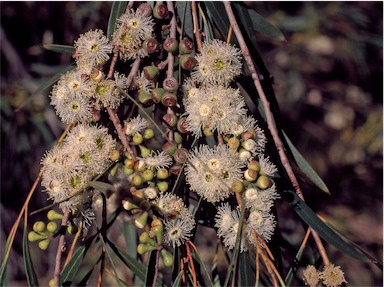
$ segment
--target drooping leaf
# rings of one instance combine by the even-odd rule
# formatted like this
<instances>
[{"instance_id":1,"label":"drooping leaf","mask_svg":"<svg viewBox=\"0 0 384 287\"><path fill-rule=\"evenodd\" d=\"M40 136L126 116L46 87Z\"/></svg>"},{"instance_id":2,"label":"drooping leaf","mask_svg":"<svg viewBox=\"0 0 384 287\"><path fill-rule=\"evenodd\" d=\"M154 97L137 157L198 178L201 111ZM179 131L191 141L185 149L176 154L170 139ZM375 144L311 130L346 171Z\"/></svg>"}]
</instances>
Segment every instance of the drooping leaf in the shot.
<instances>
[{"instance_id":1,"label":"drooping leaf","mask_svg":"<svg viewBox=\"0 0 384 287\"><path fill-rule=\"evenodd\" d=\"M72 46L67 45L53 44L44 44L43 47L48 50L60 53L73 54L74 51L75 53L75 48Z\"/></svg>"},{"instance_id":2,"label":"drooping leaf","mask_svg":"<svg viewBox=\"0 0 384 287\"><path fill-rule=\"evenodd\" d=\"M23 256L25 271L28 283L28 286L40 286L36 275L31 257L29 248L28 239L28 233L27 216L26 215L25 219L24 224L22 250L23 248ZM27 209L26 211L25 215L26 213L27 215Z\"/></svg>"},{"instance_id":3,"label":"drooping leaf","mask_svg":"<svg viewBox=\"0 0 384 287\"><path fill-rule=\"evenodd\" d=\"M136 248L138 243L137 240L137 231L134 224L130 223L123 223L123 229L125 241L127 246L127 250L131 251L129 252L132 257L136 259L137 257L137 252Z\"/></svg>"},{"instance_id":4,"label":"drooping leaf","mask_svg":"<svg viewBox=\"0 0 384 287\"><path fill-rule=\"evenodd\" d=\"M255 280L254 275L254 271L252 271L250 258L249 257L249 253L247 252L241 252L239 256L239 274L240 286L250 286L254 285Z\"/></svg>"},{"instance_id":5,"label":"drooping leaf","mask_svg":"<svg viewBox=\"0 0 384 287\"><path fill-rule=\"evenodd\" d=\"M49 79L43 82L20 106L16 110L16 112L24 107L30 103L31 103L34 98L40 93L51 86L56 82L57 82L62 75L67 72L74 69L75 67L74 65L70 65L68 66L67 66L58 72Z\"/></svg>"},{"instance_id":6,"label":"drooping leaf","mask_svg":"<svg viewBox=\"0 0 384 287\"><path fill-rule=\"evenodd\" d=\"M99 181L90 181L88 185L102 192L107 195L108 194L112 192L115 192L115 187L111 184Z\"/></svg>"},{"instance_id":7,"label":"drooping leaf","mask_svg":"<svg viewBox=\"0 0 384 287\"><path fill-rule=\"evenodd\" d=\"M61 272L60 277L60 285L69 286L70 286L82 262L85 255L88 250L90 245L88 244L84 244L77 249L70 260Z\"/></svg>"},{"instance_id":8,"label":"drooping leaf","mask_svg":"<svg viewBox=\"0 0 384 287\"><path fill-rule=\"evenodd\" d=\"M204 3L207 9L209 17L210 20L214 22L215 26L217 27L223 38L224 39L225 39L228 33L230 25L223 3L219 2L211 1L204 2ZM232 39L234 38L233 36Z\"/></svg>"},{"instance_id":9,"label":"drooping leaf","mask_svg":"<svg viewBox=\"0 0 384 287\"><path fill-rule=\"evenodd\" d=\"M293 155L297 165L304 174L321 190L329 194L330 194L330 192L328 188L321 178L320 177L309 164L300 153L292 143L289 138L285 133L283 130L283 132L284 136L291 151Z\"/></svg>"},{"instance_id":10,"label":"drooping leaf","mask_svg":"<svg viewBox=\"0 0 384 287\"><path fill-rule=\"evenodd\" d=\"M193 37L193 23L192 19L191 6L190 2L186 1L176 1L175 4L175 8L177 12L178 15L182 16L183 21L182 22L182 31L187 35L190 37Z\"/></svg>"},{"instance_id":11,"label":"drooping leaf","mask_svg":"<svg viewBox=\"0 0 384 287\"><path fill-rule=\"evenodd\" d=\"M194 258L203 268L205 275L208 280L209 286L211 286L213 287L214 285L212 281L211 277L208 271L206 266L203 261L200 255L196 250L192 249L191 248L192 254Z\"/></svg>"},{"instance_id":12,"label":"drooping leaf","mask_svg":"<svg viewBox=\"0 0 384 287\"><path fill-rule=\"evenodd\" d=\"M178 274L176 278L175 279L175 280L172 285L172 287L175 287L180 286L182 276L184 272L182 269Z\"/></svg>"},{"instance_id":13,"label":"drooping leaf","mask_svg":"<svg viewBox=\"0 0 384 287\"><path fill-rule=\"evenodd\" d=\"M112 4L112 6L109 18L107 32L107 37L109 40L111 39L116 26L116 22L119 17L123 14L126 8L127 4L127 2L125 1L114 1Z\"/></svg>"},{"instance_id":14,"label":"drooping leaf","mask_svg":"<svg viewBox=\"0 0 384 287\"><path fill-rule=\"evenodd\" d=\"M284 198L288 201L296 213L312 228L326 241L334 246L344 253L350 256L363 262L368 262L376 264L380 268L382 268L382 263L380 262L372 256L367 257L366 252L363 252L354 245L349 243L345 241L326 224L322 221L319 218L305 202L300 199L296 193L292 190L284 190L283 193Z\"/></svg>"}]
</instances>

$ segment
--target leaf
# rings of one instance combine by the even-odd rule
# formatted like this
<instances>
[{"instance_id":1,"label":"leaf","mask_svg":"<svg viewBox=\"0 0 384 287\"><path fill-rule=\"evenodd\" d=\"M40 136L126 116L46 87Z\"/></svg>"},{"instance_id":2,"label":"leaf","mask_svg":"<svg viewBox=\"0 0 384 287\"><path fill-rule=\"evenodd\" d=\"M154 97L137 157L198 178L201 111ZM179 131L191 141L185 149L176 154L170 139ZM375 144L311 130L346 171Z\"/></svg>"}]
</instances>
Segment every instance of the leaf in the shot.
<instances>
[{"instance_id":1,"label":"leaf","mask_svg":"<svg viewBox=\"0 0 384 287\"><path fill-rule=\"evenodd\" d=\"M209 286L211 286L213 287L214 285L211 278L210 274L209 274L205 264L204 263L199 254L194 248L192 248L193 256L198 263L202 266L207 279L209 280Z\"/></svg>"},{"instance_id":2,"label":"leaf","mask_svg":"<svg viewBox=\"0 0 384 287\"><path fill-rule=\"evenodd\" d=\"M183 18L182 25L182 32L183 32L190 37L192 37L194 33L193 32L193 24L192 17L191 6L190 2L186 1L176 1L175 4L175 8L177 12L178 15L182 15L182 20Z\"/></svg>"},{"instance_id":3,"label":"leaf","mask_svg":"<svg viewBox=\"0 0 384 287\"><path fill-rule=\"evenodd\" d=\"M225 9L223 3L219 2L209 1L204 2L204 3L208 11L209 16L208 18L213 21L219 30L219 31L224 39L226 38L230 25Z\"/></svg>"},{"instance_id":4,"label":"leaf","mask_svg":"<svg viewBox=\"0 0 384 287\"><path fill-rule=\"evenodd\" d=\"M75 52L75 48L72 46L67 45L53 44L46 44L42 46L48 50L60 53L64 53L71 54L71 55Z\"/></svg>"},{"instance_id":5,"label":"leaf","mask_svg":"<svg viewBox=\"0 0 384 287\"><path fill-rule=\"evenodd\" d=\"M292 143L283 130L283 132L284 136L291 151L297 165L304 174L321 190L329 194L330 194L330 192L328 188L321 178L320 177L313 169L300 153Z\"/></svg>"},{"instance_id":6,"label":"leaf","mask_svg":"<svg viewBox=\"0 0 384 287\"><path fill-rule=\"evenodd\" d=\"M251 264L248 252L242 252L244 253L240 253L239 262L239 272L240 286L250 286L254 285L255 280L254 276L254 272L252 271Z\"/></svg>"},{"instance_id":7,"label":"leaf","mask_svg":"<svg viewBox=\"0 0 384 287\"><path fill-rule=\"evenodd\" d=\"M102 192L107 195L112 192L114 192L116 191L114 186L111 184L99 181L90 181L88 184L89 186L94 188Z\"/></svg>"},{"instance_id":8,"label":"leaf","mask_svg":"<svg viewBox=\"0 0 384 287\"><path fill-rule=\"evenodd\" d=\"M143 263L137 260L129 255L125 253L117 247L112 242L108 241L108 243L111 248L115 253L123 262L127 267L131 269L136 276L143 282L145 282L146 278L146 268Z\"/></svg>"},{"instance_id":9,"label":"leaf","mask_svg":"<svg viewBox=\"0 0 384 287\"><path fill-rule=\"evenodd\" d=\"M129 223L123 223L123 229L125 241L127 246L127 250L130 250L130 254L133 258L137 258L137 249L136 251L137 243L137 234L136 229L134 224L127 222Z\"/></svg>"},{"instance_id":10,"label":"leaf","mask_svg":"<svg viewBox=\"0 0 384 287\"><path fill-rule=\"evenodd\" d=\"M119 17L123 14L126 8L127 4L125 1L114 1L112 4L112 6L109 18L107 32L107 37L110 41L112 37L112 36L116 26L116 22Z\"/></svg>"},{"instance_id":11,"label":"leaf","mask_svg":"<svg viewBox=\"0 0 384 287\"><path fill-rule=\"evenodd\" d=\"M182 269L178 274L176 278L175 279L174 284L173 282L172 287L176 287L181 285L180 282L181 284L181 279L184 272Z\"/></svg>"},{"instance_id":12,"label":"leaf","mask_svg":"<svg viewBox=\"0 0 384 287\"><path fill-rule=\"evenodd\" d=\"M27 220L28 216L27 215L27 210L26 208L25 217L23 235L23 242L22 244L24 265L27 279L28 283L28 286L40 286L36 275L31 257L29 248L28 239L28 232L27 227L28 229Z\"/></svg>"},{"instance_id":13,"label":"leaf","mask_svg":"<svg viewBox=\"0 0 384 287\"><path fill-rule=\"evenodd\" d=\"M16 110L16 112L18 111L27 105L27 104L31 103L34 98L41 92L49 87L59 80L60 77L65 73L75 68L75 66L74 65L70 65L68 66L67 66L58 72L49 79L44 82L32 93L30 97L21 104Z\"/></svg>"},{"instance_id":14,"label":"leaf","mask_svg":"<svg viewBox=\"0 0 384 287\"><path fill-rule=\"evenodd\" d=\"M60 275L60 285L63 285L70 286L75 276L90 245L88 243L87 245L83 245L78 248L66 266L65 266Z\"/></svg>"},{"instance_id":15,"label":"leaf","mask_svg":"<svg viewBox=\"0 0 384 287\"><path fill-rule=\"evenodd\" d=\"M297 214L326 241L334 246L344 253L350 256L363 262L367 262L375 263L382 270L382 263L372 256L367 256L365 250L363 253L360 248L356 248L355 244L351 244L345 241L327 225L322 221L318 217L306 203L300 199L296 193L292 190L284 190L283 193L284 198L288 201Z\"/></svg>"}]
</instances>

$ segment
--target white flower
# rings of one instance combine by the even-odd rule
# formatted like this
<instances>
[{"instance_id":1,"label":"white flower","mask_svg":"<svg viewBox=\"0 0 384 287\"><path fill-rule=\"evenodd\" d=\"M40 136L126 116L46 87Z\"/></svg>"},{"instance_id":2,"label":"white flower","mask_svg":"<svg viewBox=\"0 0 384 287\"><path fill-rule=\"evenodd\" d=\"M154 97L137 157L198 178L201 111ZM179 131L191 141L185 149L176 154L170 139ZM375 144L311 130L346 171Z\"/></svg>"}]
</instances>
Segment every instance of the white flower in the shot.
<instances>
[{"instance_id":1,"label":"white flower","mask_svg":"<svg viewBox=\"0 0 384 287\"><path fill-rule=\"evenodd\" d=\"M259 154L258 159L258 161L260 165L260 173L268 176L272 176L273 174L277 172L277 170L276 166L272 163L270 162L269 157L267 157L265 158L263 154Z\"/></svg>"},{"instance_id":2,"label":"white flower","mask_svg":"<svg viewBox=\"0 0 384 287\"><path fill-rule=\"evenodd\" d=\"M265 211L269 211L273 205L275 199L279 198L279 196L276 191L276 187L274 183L271 187L265 190L260 190L257 188L247 188L244 194L245 203L247 208L251 208L254 210Z\"/></svg>"},{"instance_id":3,"label":"white flower","mask_svg":"<svg viewBox=\"0 0 384 287\"><path fill-rule=\"evenodd\" d=\"M112 52L112 46L108 43L108 39L104 35L103 31L98 29L94 30L91 30L82 35L76 40L74 45L76 49L75 55L77 66L91 66L103 64L110 58L108 54Z\"/></svg>"},{"instance_id":4,"label":"white flower","mask_svg":"<svg viewBox=\"0 0 384 287\"><path fill-rule=\"evenodd\" d=\"M137 133L139 133L143 130L148 127L148 121L140 116L139 114L138 116L129 120L124 122L124 130L126 135L128 136L132 136Z\"/></svg>"},{"instance_id":5,"label":"white flower","mask_svg":"<svg viewBox=\"0 0 384 287\"><path fill-rule=\"evenodd\" d=\"M193 216L190 213L189 216L186 215L182 217L179 217L173 220L165 220L165 231L164 242L170 245L174 248L180 246L192 236L192 231L195 226L195 221Z\"/></svg>"},{"instance_id":6,"label":"white flower","mask_svg":"<svg viewBox=\"0 0 384 287\"><path fill-rule=\"evenodd\" d=\"M265 241L269 241L274 232L276 226L276 222L274 216L268 212L263 212L255 210L250 212L250 214L246 222L246 227L248 239L251 243L252 241L255 246L258 243L254 242L253 231L259 236L261 236Z\"/></svg>"},{"instance_id":7,"label":"white flower","mask_svg":"<svg viewBox=\"0 0 384 287\"><path fill-rule=\"evenodd\" d=\"M165 168L169 167L172 163L172 159L165 151L157 152L156 154L156 152L152 150L150 155L141 159L145 162L144 163L148 169L156 169Z\"/></svg>"}]
</instances>

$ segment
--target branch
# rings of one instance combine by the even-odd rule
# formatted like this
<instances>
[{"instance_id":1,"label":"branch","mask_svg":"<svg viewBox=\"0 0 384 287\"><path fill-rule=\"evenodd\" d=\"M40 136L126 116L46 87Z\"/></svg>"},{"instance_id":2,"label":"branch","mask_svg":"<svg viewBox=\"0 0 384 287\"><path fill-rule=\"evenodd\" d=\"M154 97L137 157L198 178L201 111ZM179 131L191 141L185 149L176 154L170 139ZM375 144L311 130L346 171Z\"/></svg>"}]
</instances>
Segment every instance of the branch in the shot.
<instances>
[{"instance_id":1,"label":"branch","mask_svg":"<svg viewBox=\"0 0 384 287\"><path fill-rule=\"evenodd\" d=\"M170 33L169 37L172 38L176 39L176 27L177 29L176 17L172 1L167 1L167 5L168 11L172 13L172 18L170 24ZM168 52L168 58L167 56L168 66L167 73L167 77L173 77L174 59L172 52Z\"/></svg>"},{"instance_id":2,"label":"branch","mask_svg":"<svg viewBox=\"0 0 384 287\"><path fill-rule=\"evenodd\" d=\"M274 124L272 113L270 109L270 104L267 99L262 87L249 51L235 17L230 2L224 1L225 9L229 19L230 23L238 41L244 57L251 74L255 86L263 105L265 112L268 128L270 131L279 154L281 162L286 171L291 182L294 188L297 195L304 201L305 201L300 187L287 157L284 151L284 147L277 130ZM324 247L318 234L311 228L312 235L318 247L320 253L323 259L325 265L329 265L329 260L326 254Z\"/></svg>"}]
</instances>

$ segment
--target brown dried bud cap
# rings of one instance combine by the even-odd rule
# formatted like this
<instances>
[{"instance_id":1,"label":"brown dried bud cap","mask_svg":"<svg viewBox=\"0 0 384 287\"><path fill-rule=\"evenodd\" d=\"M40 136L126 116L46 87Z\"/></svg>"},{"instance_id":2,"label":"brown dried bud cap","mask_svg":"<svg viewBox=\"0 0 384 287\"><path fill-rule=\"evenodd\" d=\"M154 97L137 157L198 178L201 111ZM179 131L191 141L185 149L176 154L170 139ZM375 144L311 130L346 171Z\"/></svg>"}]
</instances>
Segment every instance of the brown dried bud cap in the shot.
<instances>
[{"instance_id":1,"label":"brown dried bud cap","mask_svg":"<svg viewBox=\"0 0 384 287\"><path fill-rule=\"evenodd\" d=\"M143 47L149 54L152 53L156 52L158 50L159 44L157 40L153 38L148 38L150 39L145 40L143 44Z\"/></svg>"},{"instance_id":2,"label":"brown dried bud cap","mask_svg":"<svg viewBox=\"0 0 384 287\"><path fill-rule=\"evenodd\" d=\"M165 92L161 100L162 104L166 107L172 107L176 105L177 101L177 96L174 94L169 92Z\"/></svg>"},{"instance_id":3,"label":"brown dried bud cap","mask_svg":"<svg viewBox=\"0 0 384 287\"><path fill-rule=\"evenodd\" d=\"M163 119L168 126L171 127L175 127L177 123L178 119L176 115L174 114L168 114L168 113L163 116Z\"/></svg>"},{"instance_id":4,"label":"brown dried bud cap","mask_svg":"<svg viewBox=\"0 0 384 287\"><path fill-rule=\"evenodd\" d=\"M168 9L166 5L162 3L157 2L153 10L153 16L157 19L163 19L167 17L168 13Z\"/></svg>"},{"instance_id":5,"label":"brown dried bud cap","mask_svg":"<svg viewBox=\"0 0 384 287\"><path fill-rule=\"evenodd\" d=\"M163 87L166 92L173 92L177 90L179 86L179 84L176 78L172 77L167 77L163 82Z\"/></svg>"},{"instance_id":6,"label":"brown dried bud cap","mask_svg":"<svg viewBox=\"0 0 384 287\"><path fill-rule=\"evenodd\" d=\"M197 60L192 56L188 54L185 54L180 56L180 64L183 69L187 70L191 70L196 66L197 62Z\"/></svg>"},{"instance_id":7,"label":"brown dried bud cap","mask_svg":"<svg viewBox=\"0 0 384 287\"><path fill-rule=\"evenodd\" d=\"M187 54L191 53L194 49L194 43L188 38L183 38L179 45L179 53L182 54Z\"/></svg>"},{"instance_id":8,"label":"brown dried bud cap","mask_svg":"<svg viewBox=\"0 0 384 287\"><path fill-rule=\"evenodd\" d=\"M187 161L188 151L188 150L184 148L179 148L181 149L177 149L173 155L174 158L177 163L182 164L186 162Z\"/></svg>"},{"instance_id":9,"label":"brown dried bud cap","mask_svg":"<svg viewBox=\"0 0 384 287\"><path fill-rule=\"evenodd\" d=\"M189 132L187 129L187 118L185 117L183 117L179 119L177 123L177 128L180 133L185 134Z\"/></svg>"},{"instance_id":10,"label":"brown dried bud cap","mask_svg":"<svg viewBox=\"0 0 384 287\"><path fill-rule=\"evenodd\" d=\"M138 12L142 15L146 17L150 16L151 14L152 16L152 10L151 6L147 3L142 3L142 5L141 3L137 9Z\"/></svg>"},{"instance_id":11,"label":"brown dried bud cap","mask_svg":"<svg viewBox=\"0 0 384 287\"><path fill-rule=\"evenodd\" d=\"M176 39L171 37L168 37L163 43L163 48L168 52L175 52L178 48L178 43Z\"/></svg>"}]
</instances>

